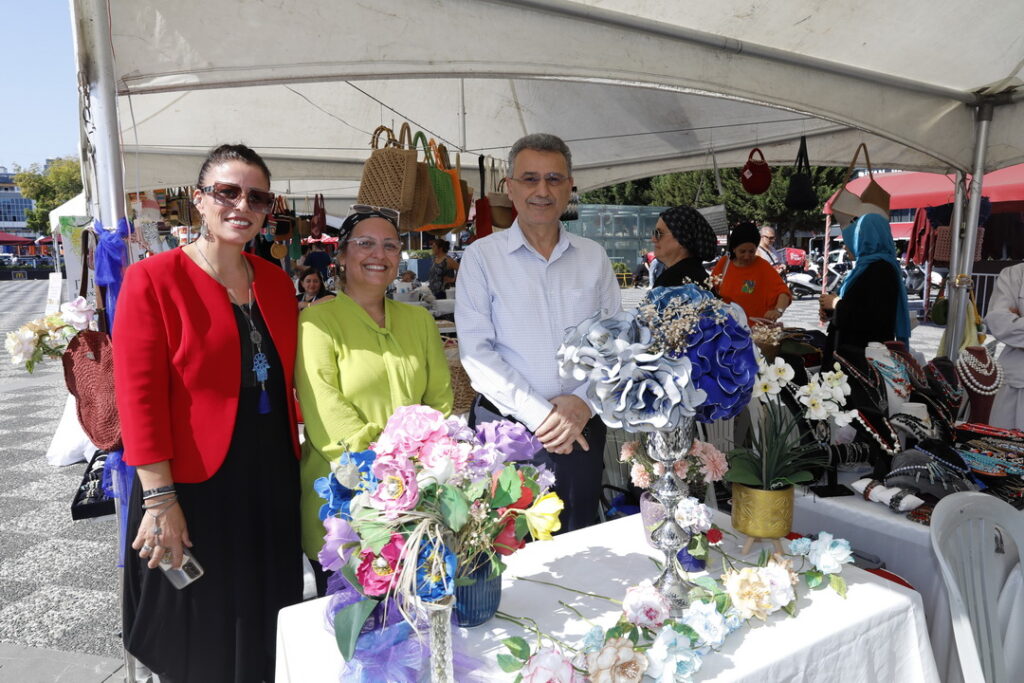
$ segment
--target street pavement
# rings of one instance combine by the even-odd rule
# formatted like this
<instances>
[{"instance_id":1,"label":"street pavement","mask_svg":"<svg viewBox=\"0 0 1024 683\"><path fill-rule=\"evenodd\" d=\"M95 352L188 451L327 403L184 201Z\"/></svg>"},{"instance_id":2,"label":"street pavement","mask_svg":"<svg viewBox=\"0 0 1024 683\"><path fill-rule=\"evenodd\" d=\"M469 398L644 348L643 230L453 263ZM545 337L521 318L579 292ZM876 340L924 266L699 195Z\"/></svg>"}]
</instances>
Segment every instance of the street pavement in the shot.
<instances>
[{"instance_id":1,"label":"street pavement","mask_svg":"<svg viewBox=\"0 0 1024 683\"><path fill-rule=\"evenodd\" d=\"M66 393L59 361L46 361L31 375L10 363L5 351L0 352L0 537L0 682L25 683L57 681L88 683L119 680L123 677L120 640L116 527L113 519L74 522L70 519L69 505L85 469L84 463L58 468L48 464L44 456L65 404ZM0 282L0 336L43 314L47 281ZM788 326L818 329L816 300L796 301L782 320ZM930 359L937 348L941 328L923 324L915 330L911 342ZM623 308L634 308L647 290L623 289ZM911 309L921 309L920 301L911 301Z\"/></svg>"}]
</instances>

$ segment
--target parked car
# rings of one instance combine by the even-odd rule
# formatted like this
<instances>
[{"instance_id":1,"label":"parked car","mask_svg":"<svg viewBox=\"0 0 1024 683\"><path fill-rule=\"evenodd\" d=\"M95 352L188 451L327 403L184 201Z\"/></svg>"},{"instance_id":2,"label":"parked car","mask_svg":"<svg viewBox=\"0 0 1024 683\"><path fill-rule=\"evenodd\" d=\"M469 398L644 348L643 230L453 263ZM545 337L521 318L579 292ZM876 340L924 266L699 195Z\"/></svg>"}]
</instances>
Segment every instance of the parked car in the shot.
<instances>
[{"instance_id":1,"label":"parked car","mask_svg":"<svg viewBox=\"0 0 1024 683\"><path fill-rule=\"evenodd\" d=\"M0 253L0 267L11 267L13 264L14 255L7 253Z\"/></svg>"},{"instance_id":2,"label":"parked car","mask_svg":"<svg viewBox=\"0 0 1024 683\"><path fill-rule=\"evenodd\" d=\"M38 257L32 256L17 256L14 262L15 266L23 268L39 268L41 265Z\"/></svg>"}]
</instances>

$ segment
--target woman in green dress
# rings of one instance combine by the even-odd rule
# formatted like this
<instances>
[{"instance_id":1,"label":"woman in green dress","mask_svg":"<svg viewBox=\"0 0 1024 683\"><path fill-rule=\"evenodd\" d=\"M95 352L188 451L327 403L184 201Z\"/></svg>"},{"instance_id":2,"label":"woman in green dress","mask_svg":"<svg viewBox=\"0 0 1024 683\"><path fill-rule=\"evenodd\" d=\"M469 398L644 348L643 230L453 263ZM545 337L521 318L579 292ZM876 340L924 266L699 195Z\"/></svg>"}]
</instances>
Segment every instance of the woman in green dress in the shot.
<instances>
[{"instance_id":1,"label":"woman in green dress","mask_svg":"<svg viewBox=\"0 0 1024 683\"><path fill-rule=\"evenodd\" d=\"M324 529L318 513L323 501L313 488L313 480L330 474L330 466L344 451L364 451L376 440L395 408L419 403L449 414L453 400L449 371L437 326L428 310L386 298L384 294L397 275L402 246L397 230L398 214L391 209L356 205L343 224L339 235L340 291L335 299L306 309L300 315L295 385L305 422L305 437L300 465L303 549L317 571L318 591L323 594L324 578L316 558L323 544Z\"/></svg>"}]
</instances>

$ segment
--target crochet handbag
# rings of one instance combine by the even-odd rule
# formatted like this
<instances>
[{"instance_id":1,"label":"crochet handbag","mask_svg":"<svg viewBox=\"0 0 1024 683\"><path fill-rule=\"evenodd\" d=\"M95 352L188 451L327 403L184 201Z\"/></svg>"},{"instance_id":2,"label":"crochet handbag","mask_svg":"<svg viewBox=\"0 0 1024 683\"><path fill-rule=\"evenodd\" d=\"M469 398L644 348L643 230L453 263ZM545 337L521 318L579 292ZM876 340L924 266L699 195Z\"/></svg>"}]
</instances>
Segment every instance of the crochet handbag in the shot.
<instances>
[{"instance_id":1,"label":"crochet handbag","mask_svg":"<svg viewBox=\"0 0 1024 683\"><path fill-rule=\"evenodd\" d=\"M748 193L755 195L765 193L771 184L771 170L760 148L753 148L749 155L746 163L741 170L740 175L741 184ZM754 159L756 153L761 159Z\"/></svg>"},{"instance_id":2,"label":"crochet handbag","mask_svg":"<svg viewBox=\"0 0 1024 683\"><path fill-rule=\"evenodd\" d=\"M371 146L373 150L364 165L358 196L359 203L375 206L392 208L401 212L409 211L413 205L417 173L415 150L402 149L390 128L383 126L377 126L371 139ZM381 135L387 135L382 147L380 141Z\"/></svg>"}]
</instances>

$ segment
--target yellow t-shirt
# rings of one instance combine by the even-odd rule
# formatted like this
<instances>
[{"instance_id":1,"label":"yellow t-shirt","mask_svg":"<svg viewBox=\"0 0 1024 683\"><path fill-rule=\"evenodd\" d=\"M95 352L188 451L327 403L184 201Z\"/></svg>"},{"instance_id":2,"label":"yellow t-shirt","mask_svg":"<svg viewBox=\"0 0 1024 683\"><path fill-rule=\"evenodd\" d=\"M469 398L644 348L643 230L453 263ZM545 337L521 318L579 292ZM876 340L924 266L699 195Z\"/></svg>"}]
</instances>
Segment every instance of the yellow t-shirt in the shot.
<instances>
[{"instance_id":1,"label":"yellow t-shirt","mask_svg":"<svg viewBox=\"0 0 1024 683\"><path fill-rule=\"evenodd\" d=\"M312 489L315 478L329 475L331 463L345 450L364 451L378 436L394 410L400 406L423 404L449 415L453 402L450 376L439 333L431 314L426 309L385 299L385 327L381 329L365 310L346 295L340 293L334 300L309 307L300 314L295 379L296 390L305 422L305 433L300 470L303 550L314 560L323 544L324 529L318 511L325 501Z\"/></svg>"}]
</instances>

